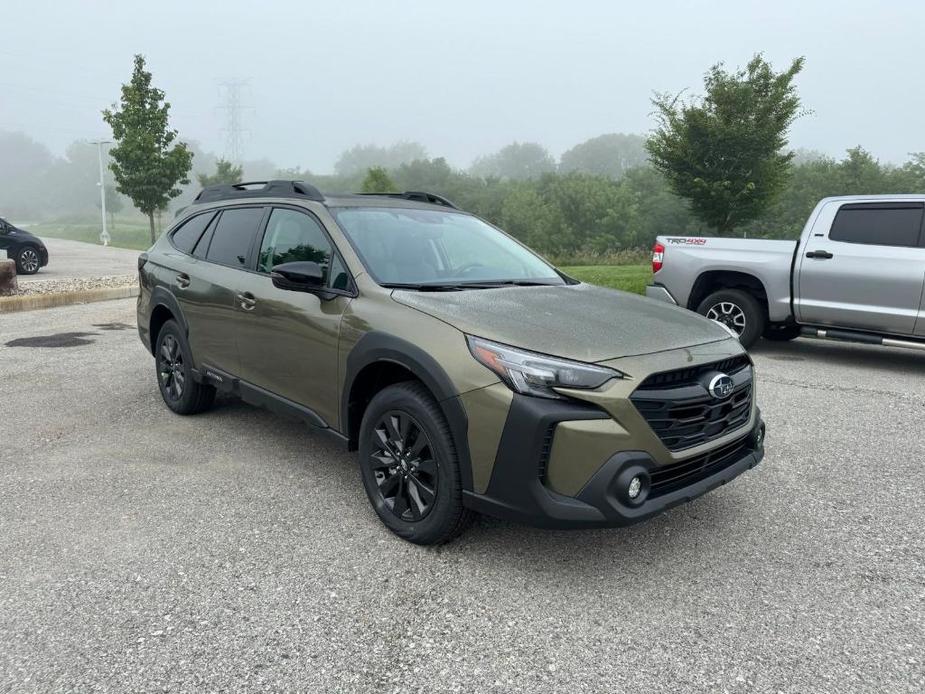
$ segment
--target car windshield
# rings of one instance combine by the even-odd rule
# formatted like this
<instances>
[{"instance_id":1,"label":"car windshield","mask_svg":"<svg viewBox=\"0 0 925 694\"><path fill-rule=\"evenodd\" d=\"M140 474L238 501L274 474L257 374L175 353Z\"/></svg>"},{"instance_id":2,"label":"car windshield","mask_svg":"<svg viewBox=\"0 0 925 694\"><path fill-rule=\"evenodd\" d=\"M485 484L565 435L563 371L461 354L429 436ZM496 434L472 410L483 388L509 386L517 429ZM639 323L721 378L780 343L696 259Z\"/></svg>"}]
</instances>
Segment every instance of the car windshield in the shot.
<instances>
[{"instance_id":1,"label":"car windshield","mask_svg":"<svg viewBox=\"0 0 925 694\"><path fill-rule=\"evenodd\" d=\"M333 210L338 222L374 279L383 286L411 286L424 288L493 286L501 284L561 284L565 283L553 267L500 231L475 217L466 214L447 211L391 208L348 208Z\"/></svg>"}]
</instances>

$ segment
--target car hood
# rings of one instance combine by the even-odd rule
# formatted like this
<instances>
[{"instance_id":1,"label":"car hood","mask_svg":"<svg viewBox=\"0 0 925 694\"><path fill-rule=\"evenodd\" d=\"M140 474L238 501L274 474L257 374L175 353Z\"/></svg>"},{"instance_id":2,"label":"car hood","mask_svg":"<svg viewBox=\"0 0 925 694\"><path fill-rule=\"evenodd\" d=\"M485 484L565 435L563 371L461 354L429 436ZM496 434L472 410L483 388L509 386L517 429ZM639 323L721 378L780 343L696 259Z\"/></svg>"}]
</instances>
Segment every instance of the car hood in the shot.
<instances>
[{"instance_id":1,"label":"car hood","mask_svg":"<svg viewBox=\"0 0 925 694\"><path fill-rule=\"evenodd\" d=\"M393 300L444 321L465 333L546 354L589 362L593 362L686 347L729 339L729 334L722 327L690 311L636 295L586 284L557 286L512 287L444 292L393 291Z\"/></svg>"}]
</instances>

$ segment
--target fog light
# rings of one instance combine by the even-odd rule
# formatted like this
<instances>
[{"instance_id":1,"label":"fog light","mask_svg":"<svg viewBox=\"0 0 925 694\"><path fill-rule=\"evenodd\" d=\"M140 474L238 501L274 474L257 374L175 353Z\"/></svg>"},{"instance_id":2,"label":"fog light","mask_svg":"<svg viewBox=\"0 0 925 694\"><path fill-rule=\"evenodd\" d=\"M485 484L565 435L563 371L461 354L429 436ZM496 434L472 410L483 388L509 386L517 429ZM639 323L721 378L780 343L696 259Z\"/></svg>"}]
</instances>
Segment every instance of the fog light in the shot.
<instances>
[{"instance_id":1,"label":"fog light","mask_svg":"<svg viewBox=\"0 0 925 694\"><path fill-rule=\"evenodd\" d=\"M642 482L639 476L634 476L630 482L628 486L627 492L629 499L634 500L638 498L640 493L642 489Z\"/></svg>"}]
</instances>

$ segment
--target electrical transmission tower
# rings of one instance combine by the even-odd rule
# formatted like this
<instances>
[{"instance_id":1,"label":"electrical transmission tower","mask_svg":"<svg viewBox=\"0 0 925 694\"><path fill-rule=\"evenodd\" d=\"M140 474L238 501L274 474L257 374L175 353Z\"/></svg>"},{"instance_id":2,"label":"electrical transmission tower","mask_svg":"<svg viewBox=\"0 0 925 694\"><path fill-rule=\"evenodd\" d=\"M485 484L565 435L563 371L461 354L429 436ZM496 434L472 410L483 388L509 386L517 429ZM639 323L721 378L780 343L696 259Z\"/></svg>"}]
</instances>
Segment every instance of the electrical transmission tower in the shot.
<instances>
[{"instance_id":1,"label":"electrical transmission tower","mask_svg":"<svg viewBox=\"0 0 925 694\"><path fill-rule=\"evenodd\" d=\"M243 103L242 92L247 85L247 81L229 81L220 83L219 87L222 94L223 102L220 107L225 113L225 126L222 130L225 136L225 149L224 158L236 165L240 165L243 159L245 134L249 131L244 127L244 113L249 107Z\"/></svg>"}]
</instances>

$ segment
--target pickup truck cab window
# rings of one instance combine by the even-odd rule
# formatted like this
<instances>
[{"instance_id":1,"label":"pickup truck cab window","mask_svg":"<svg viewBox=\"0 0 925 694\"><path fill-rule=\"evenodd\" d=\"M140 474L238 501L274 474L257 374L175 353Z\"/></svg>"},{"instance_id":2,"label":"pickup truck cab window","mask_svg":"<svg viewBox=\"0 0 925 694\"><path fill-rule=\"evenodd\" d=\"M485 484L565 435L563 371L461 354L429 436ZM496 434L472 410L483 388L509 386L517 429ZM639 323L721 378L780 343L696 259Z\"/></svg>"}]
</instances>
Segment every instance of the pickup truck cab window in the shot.
<instances>
[{"instance_id":1,"label":"pickup truck cab window","mask_svg":"<svg viewBox=\"0 0 925 694\"><path fill-rule=\"evenodd\" d=\"M829 240L850 243L885 246L919 247L923 215L923 203L876 203L874 204L845 204L840 207L833 222L829 235Z\"/></svg>"}]
</instances>

